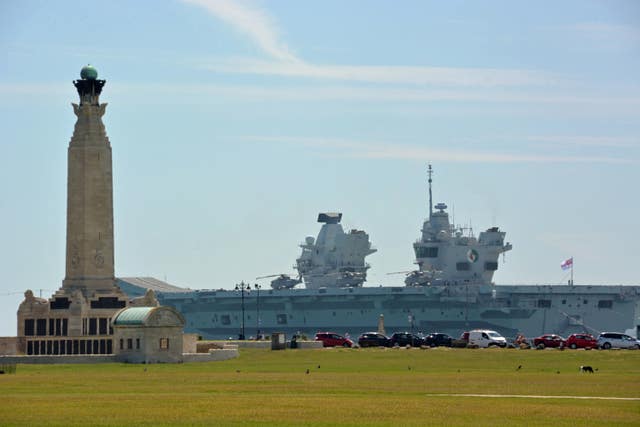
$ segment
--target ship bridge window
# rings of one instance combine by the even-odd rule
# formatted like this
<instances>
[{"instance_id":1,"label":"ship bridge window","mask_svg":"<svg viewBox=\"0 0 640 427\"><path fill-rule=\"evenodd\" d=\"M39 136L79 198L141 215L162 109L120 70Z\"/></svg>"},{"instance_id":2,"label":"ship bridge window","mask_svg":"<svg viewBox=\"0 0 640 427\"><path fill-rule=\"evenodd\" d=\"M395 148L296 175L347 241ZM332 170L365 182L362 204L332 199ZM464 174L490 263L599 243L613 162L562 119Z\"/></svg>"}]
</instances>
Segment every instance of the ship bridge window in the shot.
<instances>
[{"instance_id":1,"label":"ship bridge window","mask_svg":"<svg viewBox=\"0 0 640 427\"><path fill-rule=\"evenodd\" d=\"M496 262L485 262L485 271L496 271L498 268L498 263Z\"/></svg>"},{"instance_id":2,"label":"ship bridge window","mask_svg":"<svg viewBox=\"0 0 640 427\"><path fill-rule=\"evenodd\" d=\"M419 247L415 248L416 258L437 258L438 256L438 247Z\"/></svg>"},{"instance_id":3,"label":"ship bridge window","mask_svg":"<svg viewBox=\"0 0 640 427\"><path fill-rule=\"evenodd\" d=\"M456 270L459 271L469 271L471 267L470 263L468 262L458 262L456 265Z\"/></svg>"},{"instance_id":4,"label":"ship bridge window","mask_svg":"<svg viewBox=\"0 0 640 427\"><path fill-rule=\"evenodd\" d=\"M613 301L611 300L599 300L598 304L598 308L600 308L611 309L613 305Z\"/></svg>"},{"instance_id":5,"label":"ship bridge window","mask_svg":"<svg viewBox=\"0 0 640 427\"><path fill-rule=\"evenodd\" d=\"M550 308L551 306L551 300L543 299L539 299L537 302L537 307L542 308Z\"/></svg>"}]
</instances>

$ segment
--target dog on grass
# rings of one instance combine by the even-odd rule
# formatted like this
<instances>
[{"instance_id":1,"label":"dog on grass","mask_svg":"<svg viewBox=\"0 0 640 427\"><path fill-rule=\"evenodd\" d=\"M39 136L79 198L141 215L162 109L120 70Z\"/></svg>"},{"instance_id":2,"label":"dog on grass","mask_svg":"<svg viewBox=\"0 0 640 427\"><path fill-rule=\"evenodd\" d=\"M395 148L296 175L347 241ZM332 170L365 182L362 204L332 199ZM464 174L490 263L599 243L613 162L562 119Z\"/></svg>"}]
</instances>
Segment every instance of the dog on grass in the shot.
<instances>
[{"instance_id":1,"label":"dog on grass","mask_svg":"<svg viewBox=\"0 0 640 427\"><path fill-rule=\"evenodd\" d=\"M580 366L580 371L584 373L594 373L594 369L590 366L586 365L582 366Z\"/></svg>"}]
</instances>

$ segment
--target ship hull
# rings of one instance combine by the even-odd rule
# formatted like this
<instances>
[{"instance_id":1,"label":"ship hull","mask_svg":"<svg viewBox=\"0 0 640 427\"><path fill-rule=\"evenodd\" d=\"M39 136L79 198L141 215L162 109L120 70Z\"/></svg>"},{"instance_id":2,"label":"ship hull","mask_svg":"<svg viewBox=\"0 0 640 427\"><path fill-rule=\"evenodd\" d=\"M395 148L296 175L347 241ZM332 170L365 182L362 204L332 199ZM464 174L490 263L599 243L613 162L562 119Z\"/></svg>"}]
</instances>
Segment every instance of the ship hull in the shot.
<instances>
[{"instance_id":1,"label":"ship hull","mask_svg":"<svg viewBox=\"0 0 640 427\"><path fill-rule=\"evenodd\" d=\"M386 332L411 330L426 333L438 331L457 337L464 331L479 328L496 330L508 338L520 333L530 337L546 333L565 335L581 332L596 334L602 331L635 331L640 323L639 316L640 286L568 286L556 285L534 286L512 285L448 285L419 287L378 287L274 290L253 291L242 298L239 292L224 290L158 294L160 304L173 307L182 313L186 320L185 332L198 334L207 339L220 339L237 338L242 332L243 323L246 338L274 332L301 333L312 337L317 331L328 330L357 337L360 333L377 329L379 317L383 315Z\"/></svg>"}]
</instances>

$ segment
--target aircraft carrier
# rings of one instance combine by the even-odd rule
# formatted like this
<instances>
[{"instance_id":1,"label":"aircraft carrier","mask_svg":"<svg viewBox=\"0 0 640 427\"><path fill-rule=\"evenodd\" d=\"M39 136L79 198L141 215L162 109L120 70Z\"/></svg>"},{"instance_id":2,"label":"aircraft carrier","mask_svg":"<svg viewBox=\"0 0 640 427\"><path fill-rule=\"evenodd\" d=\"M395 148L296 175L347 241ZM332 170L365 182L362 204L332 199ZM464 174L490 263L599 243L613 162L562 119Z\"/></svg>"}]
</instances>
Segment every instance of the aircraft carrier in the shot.
<instances>
[{"instance_id":1,"label":"aircraft carrier","mask_svg":"<svg viewBox=\"0 0 640 427\"><path fill-rule=\"evenodd\" d=\"M274 332L301 333L312 336L318 331L332 331L357 337L360 333L376 329L381 314L387 331L444 332L456 337L466 330L479 328L496 330L506 337L512 337L519 333L531 337L546 333L565 335L582 332L596 334L602 331L630 332L637 336L640 323L640 286L576 285L571 281L566 285L495 285L492 281L501 254L512 249L512 245L505 241L505 232L494 226L474 236L473 231L451 225L445 204L432 202L432 169L429 165L429 214L421 230L422 234L414 244L416 270L407 272L404 287L363 286L369 266L364 257L374 252L367 233L361 230L344 231L340 223L342 213L319 213L318 222L322 224L317 238L307 237L301 245L302 253L296 261L297 277L281 274L259 278L273 277L270 289L242 283L236 290L186 290L156 285L156 294L161 304L174 307L186 317L185 332L198 334L207 339L249 338ZM117 284L131 296L138 296L151 287L148 279L120 278ZM297 288L303 281L305 288Z\"/></svg>"}]
</instances>

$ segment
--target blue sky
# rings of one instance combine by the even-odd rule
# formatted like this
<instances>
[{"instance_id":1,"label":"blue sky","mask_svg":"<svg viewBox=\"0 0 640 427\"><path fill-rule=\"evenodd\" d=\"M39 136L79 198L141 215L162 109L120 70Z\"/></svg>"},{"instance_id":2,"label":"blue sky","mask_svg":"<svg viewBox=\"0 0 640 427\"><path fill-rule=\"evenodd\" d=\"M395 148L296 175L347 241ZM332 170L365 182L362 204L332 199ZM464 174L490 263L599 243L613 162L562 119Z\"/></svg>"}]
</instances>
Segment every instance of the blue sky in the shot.
<instances>
[{"instance_id":1,"label":"blue sky","mask_svg":"<svg viewBox=\"0 0 640 427\"><path fill-rule=\"evenodd\" d=\"M75 120L70 104L78 99L72 83L85 63L92 63L107 82L101 100L109 104L104 120L113 149L116 268L117 276L154 276L180 286L196 288L228 288L261 275L290 272L305 236L318 234L317 212L331 210L343 212L344 227L365 229L378 251L367 259L372 265L367 285L401 285L402 277L385 273L413 268L412 246L427 214L426 164L434 164L434 198L451 206L458 224L471 224L477 233L494 224L503 228L514 247L496 272L496 283L560 283L568 279L558 264L573 255L576 284L639 284L635 261L640 205L636 188L640 180L640 3L633 1L487 2L371 1L114 1L106 2L1 0L0 5L0 219L2 225L0 307L3 313L0 335L15 335L15 312L26 288L47 296L60 286L64 275L66 188L66 151Z\"/></svg>"}]
</instances>

